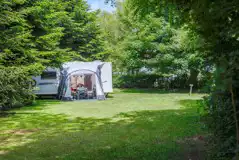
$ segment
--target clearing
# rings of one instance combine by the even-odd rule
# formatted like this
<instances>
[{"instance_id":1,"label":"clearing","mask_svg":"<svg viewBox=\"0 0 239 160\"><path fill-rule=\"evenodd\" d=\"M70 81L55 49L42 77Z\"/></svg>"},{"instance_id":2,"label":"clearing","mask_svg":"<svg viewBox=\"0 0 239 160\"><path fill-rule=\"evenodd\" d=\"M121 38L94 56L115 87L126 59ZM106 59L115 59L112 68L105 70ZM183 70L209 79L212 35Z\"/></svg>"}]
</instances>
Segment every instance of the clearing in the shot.
<instances>
[{"instance_id":1,"label":"clearing","mask_svg":"<svg viewBox=\"0 0 239 160\"><path fill-rule=\"evenodd\" d=\"M163 93L152 90L122 90L114 92L107 101L89 101L63 102L47 100L38 101L35 105L14 110L10 114L5 114L0 117L0 159L3 160L53 160L57 159L72 160L86 159L87 160L171 160L181 160L185 159L199 160L204 159L205 149L204 135L206 134L204 125L200 121L200 117L198 112L198 108L204 95L200 94L194 94L190 96L184 93Z\"/></svg>"}]
</instances>

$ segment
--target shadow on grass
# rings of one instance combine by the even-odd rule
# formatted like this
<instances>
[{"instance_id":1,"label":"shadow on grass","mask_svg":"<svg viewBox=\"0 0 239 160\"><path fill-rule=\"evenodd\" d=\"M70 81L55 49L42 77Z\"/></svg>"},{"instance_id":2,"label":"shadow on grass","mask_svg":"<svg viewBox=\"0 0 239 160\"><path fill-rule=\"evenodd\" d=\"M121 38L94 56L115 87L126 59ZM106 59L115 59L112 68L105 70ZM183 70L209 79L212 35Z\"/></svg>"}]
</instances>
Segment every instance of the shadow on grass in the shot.
<instances>
[{"instance_id":1,"label":"shadow on grass","mask_svg":"<svg viewBox=\"0 0 239 160\"><path fill-rule=\"evenodd\" d=\"M12 116L10 115L19 114L21 113L18 111L35 111L42 110L46 107L50 105L57 104L61 103L61 101L57 100L39 100L35 101L32 105L30 105L23 107L15 107L5 111L1 111L0 114L0 118L3 117ZM23 113L21 114L23 114L27 113L25 112Z\"/></svg>"},{"instance_id":2,"label":"shadow on grass","mask_svg":"<svg viewBox=\"0 0 239 160\"><path fill-rule=\"evenodd\" d=\"M31 110L29 109L36 110L40 110L44 109L44 107L55 104L58 104L63 103L59 100L38 100L34 102L33 105L25 107L22 109Z\"/></svg>"},{"instance_id":3,"label":"shadow on grass","mask_svg":"<svg viewBox=\"0 0 239 160\"><path fill-rule=\"evenodd\" d=\"M109 94L109 96L108 94L106 98L110 98L110 99L115 97L112 95L114 94Z\"/></svg>"},{"instance_id":4,"label":"shadow on grass","mask_svg":"<svg viewBox=\"0 0 239 160\"><path fill-rule=\"evenodd\" d=\"M199 160L204 159L204 150L203 145L199 145L193 140L193 146L191 142L192 137L204 134L197 110L195 106L191 106L180 110L148 111L122 113L110 119L77 118L70 119L64 115L52 115L40 113L38 114L15 115L6 119L2 119L0 126L7 126L13 130L30 130L34 133L24 135L23 141L29 138L29 142L24 143L20 146L7 147L10 138L6 138L6 143L2 143L1 149L7 151L2 155L2 159L7 160L17 159L19 160L28 159L51 160L57 159L74 160L82 159L95 160L134 160L142 159L153 160L157 159L162 160L173 160L194 159L195 157ZM119 119L113 122L112 119ZM6 130L6 128L2 127L1 129ZM20 138L18 136L15 140Z\"/></svg>"}]
</instances>

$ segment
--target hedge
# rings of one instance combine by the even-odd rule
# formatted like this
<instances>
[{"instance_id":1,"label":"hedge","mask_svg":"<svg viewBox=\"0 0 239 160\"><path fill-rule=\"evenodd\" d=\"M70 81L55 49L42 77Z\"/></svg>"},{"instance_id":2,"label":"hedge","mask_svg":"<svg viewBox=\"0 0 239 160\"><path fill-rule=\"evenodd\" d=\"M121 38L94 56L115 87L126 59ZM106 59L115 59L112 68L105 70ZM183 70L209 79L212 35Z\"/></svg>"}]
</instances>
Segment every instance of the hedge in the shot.
<instances>
[{"instance_id":1,"label":"hedge","mask_svg":"<svg viewBox=\"0 0 239 160\"><path fill-rule=\"evenodd\" d=\"M152 74L140 74L136 75L114 75L113 78L113 86L116 88L150 88L169 89L183 89L188 88L188 77L187 75L179 76L175 76ZM203 80L198 82L198 88L202 88L205 84L205 80Z\"/></svg>"}]
</instances>

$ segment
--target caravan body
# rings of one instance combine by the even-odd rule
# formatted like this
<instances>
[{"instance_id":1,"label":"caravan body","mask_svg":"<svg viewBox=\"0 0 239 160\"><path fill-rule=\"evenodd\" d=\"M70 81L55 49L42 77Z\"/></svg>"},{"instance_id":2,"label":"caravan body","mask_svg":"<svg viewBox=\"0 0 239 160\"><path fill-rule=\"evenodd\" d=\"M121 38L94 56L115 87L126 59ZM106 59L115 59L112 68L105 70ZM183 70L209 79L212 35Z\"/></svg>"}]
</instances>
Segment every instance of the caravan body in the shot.
<instances>
[{"instance_id":1,"label":"caravan body","mask_svg":"<svg viewBox=\"0 0 239 160\"><path fill-rule=\"evenodd\" d=\"M51 95L56 96L58 94L58 90L61 78L60 70L58 69L49 68L44 71L43 72L40 76L33 77L34 82L35 80L35 85L37 89L35 90L35 94L40 96L47 95Z\"/></svg>"}]
</instances>

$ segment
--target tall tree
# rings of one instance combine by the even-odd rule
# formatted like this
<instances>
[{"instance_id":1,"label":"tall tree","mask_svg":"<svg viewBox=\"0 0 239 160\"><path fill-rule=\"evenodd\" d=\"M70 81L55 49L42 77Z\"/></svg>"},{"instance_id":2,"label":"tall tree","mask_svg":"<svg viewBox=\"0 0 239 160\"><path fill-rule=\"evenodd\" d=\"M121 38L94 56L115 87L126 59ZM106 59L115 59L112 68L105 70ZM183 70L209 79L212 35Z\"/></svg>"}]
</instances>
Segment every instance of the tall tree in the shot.
<instances>
[{"instance_id":1,"label":"tall tree","mask_svg":"<svg viewBox=\"0 0 239 160\"><path fill-rule=\"evenodd\" d=\"M24 65L29 65L37 63L46 66L59 66L64 61L72 59L83 60L93 54L95 54L101 50L101 45L99 37L99 28L96 23L97 12L89 12L87 3L82 0L72 0L68 1L60 0L16 0L10 1L6 0L2 0L0 6L1 8L0 13L1 17L0 26L1 32L0 49L1 55L0 60L0 64L5 66Z\"/></svg>"},{"instance_id":2,"label":"tall tree","mask_svg":"<svg viewBox=\"0 0 239 160\"><path fill-rule=\"evenodd\" d=\"M199 74L199 71L204 62L199 53L198 55L199 50L202 49L203 41L200 42L201 38L186 27L179 26L178 24L173 25L171 24L165 11L158 12L152 12L144 16L144 18L140 15L135 13L130 1L124 1L124 3L117 3L117 12L113 14L108 14L107 16L113 18L113 23L108 24L102 21L102 28L108 28L104 30L105 38L108 53L115 63L122 71L130 73L138 73L143 67L158 74L172 74L180 76L186 74L192 73L188 82L197 85L197 78Z\"/></svg>"},{"instance_id":3,"label":"tall tree","mask_svg":"<svg viewBox=\"0 0 239 160\"><path fill-rule=\"evenodd\" d=\"M239 118L238 114L239 106L238 94L239 88L239 73L238 67L239 61L238 57L239 53L239 32L238 34L239 26L239 14L238 10L239 6L238 0L233 0L229 1L225 0L215 1L217 0L207 1L168 0L154 0L150 1L140 0L131 0L130 3L135 9L136 13L139 13L143 18L146 13L162 10L166 6L173 4L177 8L181 21L189 26L193 31L197 33L205 39L207 52L204 59L216 65L215 81L214 90L212 94L211 101L208 114L212 120L209 124L215 132L214 141L215 144L214 149L216 149L213 155L213 159L230 159L235 155L235 159L239 159ZM173 12L169 12L169 15L174 16Z\"/></svg>"}]
</instances>

